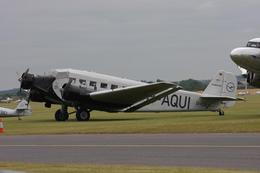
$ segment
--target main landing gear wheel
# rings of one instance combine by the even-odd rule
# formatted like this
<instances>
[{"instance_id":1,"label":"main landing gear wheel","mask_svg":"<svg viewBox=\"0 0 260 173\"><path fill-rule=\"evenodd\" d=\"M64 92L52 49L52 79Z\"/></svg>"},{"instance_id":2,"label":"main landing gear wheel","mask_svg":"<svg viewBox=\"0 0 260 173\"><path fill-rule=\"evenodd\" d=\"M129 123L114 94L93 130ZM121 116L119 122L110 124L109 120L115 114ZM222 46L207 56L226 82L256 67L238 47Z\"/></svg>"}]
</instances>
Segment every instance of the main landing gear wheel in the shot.
<instances>
[{"instance_id":1,"label":"main landing gear wheel","mask_svg":"<svg viewBox=\"0 0 260 173\"><path fill-rule=\"evenodd\" d=\"M219 110L219 116L224 116L224 111L223 110Z\"/></svg>"},{"instance_id":2,"label":"main landing gear wheel","mask_svg":"<svg viewBox=\"0 0 260 173\"><path fill-rule=\"evenodd\" d=\"M77 109L76 116L77 120L80 121L88 121L90 118L90 112L88 111L83 110L79 109L78 111Z\"/></svg>"},{"instance_id":3,"label":"main landing gear wheel","mask_svg":"<svg viewBox=\"0 0 260 173\"><path fill-rule=\"evenodd\" d=\"M67 112L65 111L63 111L60 109L56 111L55 116L55 120L58 121L64 121L68 120L69 116Z\"/></svg>"}]
</instances>

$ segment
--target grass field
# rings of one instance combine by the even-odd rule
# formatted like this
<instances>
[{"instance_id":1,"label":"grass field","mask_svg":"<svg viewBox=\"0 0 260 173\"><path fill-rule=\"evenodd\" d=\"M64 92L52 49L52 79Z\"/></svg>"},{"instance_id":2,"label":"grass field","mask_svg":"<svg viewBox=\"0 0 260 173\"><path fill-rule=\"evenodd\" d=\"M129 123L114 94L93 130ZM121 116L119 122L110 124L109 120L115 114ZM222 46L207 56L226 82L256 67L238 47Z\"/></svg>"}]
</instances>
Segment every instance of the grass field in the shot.
<instances>
[{"instance_id":1,"label":"grass field","mask_svg":"<svg viewBox=\"0 0 260 173\"><path fill-rule=\"evenodd\" d=\"M15 118L4 118L5 131L4 135L31 134L76 134L99 133L228 133L251 132L260 132L260 96L247 96L247 102L238 102L234 107L225 110L225 116L220 118L216 112L201 112L179 113L116 113L92 112L92 116L90 122L77 122L73 114L68 122L55 122L53 114L59 107L55 106L50 109L44 108L42 104L36 103L30 103L33 110L33 116L25 117L20 121ZM260 171L250 171L217 169L199 168L158 167L148 166L106 165L67 164L48 164L26 163L19 163L15 162L5 163L0 163L0 170L14 170L41 173L53 172L57 173L64 172L68 172L115 173L154 173L152 172L161 173L254 173ZM13 108L17 105L13 104L1 104L0 106Z\"/></svg>"},{"instance_id":2,"label":"grass field","mask_svg":"<svg viewBox=\"0 0 260 173\"><path fill-rule=\"evenodd\" d=\"M0 163L0 171L3 170L11 170L22 171L38 173L51 173L49 172L58 173L76 173L74 172L81 173L255 173L260 171L253 171L231 170L220 169L200 168L183 168L169 167L137 166L122 166L124 165L118 166L93 165L73 164L38 164L18 163Z\"/></svg>"},{"instance_id":3,"label":"grass field","mask_svg":"<svg viewBox=\"0 0 260 173\"><path fill-rule=\"evenodd\" d=\"M260 95L255 95L253 96L247 96L247 102L239 102L233 107L225 110L225 116L221 117L215 112L208 112L170 113L116 113L96 112L92 112L90 121L86 122L77 122L75 119L75 115L71 115L69 121L65 122L55 122L53 114L60 107L54 106L50 109L44 108L42 103L30 103L33 110L33 115L28 117L23 117L23 120L19 121L15 118L4 118L5 135L24 134L76 134L99 133L228 133L251 132L260 132ZM10 104L1 104L0 106L14 108L16 105L12 103Z\"/></svg>"}]
</instances>

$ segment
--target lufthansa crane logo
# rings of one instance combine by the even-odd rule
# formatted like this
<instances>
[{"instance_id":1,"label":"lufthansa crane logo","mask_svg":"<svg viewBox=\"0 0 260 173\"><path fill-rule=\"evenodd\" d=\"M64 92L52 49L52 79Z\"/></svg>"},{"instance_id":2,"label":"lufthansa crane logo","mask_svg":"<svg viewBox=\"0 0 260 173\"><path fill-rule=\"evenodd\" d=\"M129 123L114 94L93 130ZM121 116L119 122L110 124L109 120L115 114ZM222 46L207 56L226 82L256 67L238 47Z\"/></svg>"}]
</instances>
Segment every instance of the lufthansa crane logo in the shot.
<instances>
[{"instance_id":1,"label":"lufthansa crane logo","mask_svg":"<svg viewBox=\"0 0 260 173\"><path fill-rule=\"evenodd\" d=\"M233 82L229 82L226 86L227 91L229 92L233 92L235 89L235 84Z\"/></svg>"}]
</instances>

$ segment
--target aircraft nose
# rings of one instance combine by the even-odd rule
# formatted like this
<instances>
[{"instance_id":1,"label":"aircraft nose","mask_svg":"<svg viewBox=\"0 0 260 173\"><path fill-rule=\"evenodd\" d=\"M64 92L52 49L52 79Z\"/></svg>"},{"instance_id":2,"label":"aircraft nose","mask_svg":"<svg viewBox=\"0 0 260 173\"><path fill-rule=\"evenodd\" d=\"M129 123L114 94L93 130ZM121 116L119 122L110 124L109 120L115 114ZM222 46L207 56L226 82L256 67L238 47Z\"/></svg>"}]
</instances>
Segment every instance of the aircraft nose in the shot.
<instances>
[{"instance_id":1,"label":"aircraft nose","mask_svg":"<svg viewBox=\"0 0 260 173\"><path fill-rule=\"evenodd\" d=\"M240 61L243 61L244 57L245 58L242 48L235 48L237 49L233 49L230 54L230 56L233 61L234 62L238 65L241 65L242 62Z\"/></svg>"},{"instance_id":2,"label":"aircraft nose","mask_svg":"<svg viewBox=\"0 0 260 173\"><path fill-rule=\"evenodd\" d=\"M244 56L244 54L242 48L237 48L232 50L230 55L231 59L235 62L238 60L242 59Z\"/></svg>"},{"instance_id":3,"label":"aircraft nose","mask_svg":"<svg viewBox=\"0 0 260 173\"><path fill-rule=\"evenodd\" d=\"M230 54L231 59L238 65L240 66L245 63L246 63L252 59L253 58L255 59L260 58L260 50L255 48L249 48L246 47L242 48L237 48L232 50Z\"/></svg>"}]
</instances>

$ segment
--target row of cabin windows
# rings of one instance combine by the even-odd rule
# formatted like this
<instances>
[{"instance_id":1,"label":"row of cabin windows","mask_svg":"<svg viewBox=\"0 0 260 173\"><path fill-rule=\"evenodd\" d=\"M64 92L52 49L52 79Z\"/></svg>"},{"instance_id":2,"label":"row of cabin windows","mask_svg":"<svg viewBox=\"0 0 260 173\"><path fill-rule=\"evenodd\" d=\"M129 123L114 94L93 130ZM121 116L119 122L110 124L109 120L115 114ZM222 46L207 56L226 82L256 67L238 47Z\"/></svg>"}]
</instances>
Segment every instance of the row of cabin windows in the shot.
<instances>
[{"instance_id":1,"label":"row of cabin windows","mask_svg":"<svg viewBox=\"0 0 260 173\"><path fill-rule=\"evenodd\" d=\"M90 81L89 86L93 87L97 87L97 82L95 81ZM108 84L106 83L101 83L100 86L100 88L107 89L108 88ZM79 81L81 85L85 85L86 87L87 83L86 80L80 79L79 80ZM112 84L111 85L111 89L114 89L118 88L118 85ZM70 81L71 79L73 83L76 83L76 78L70 78Z\"/></svg>"}]
</instances>

